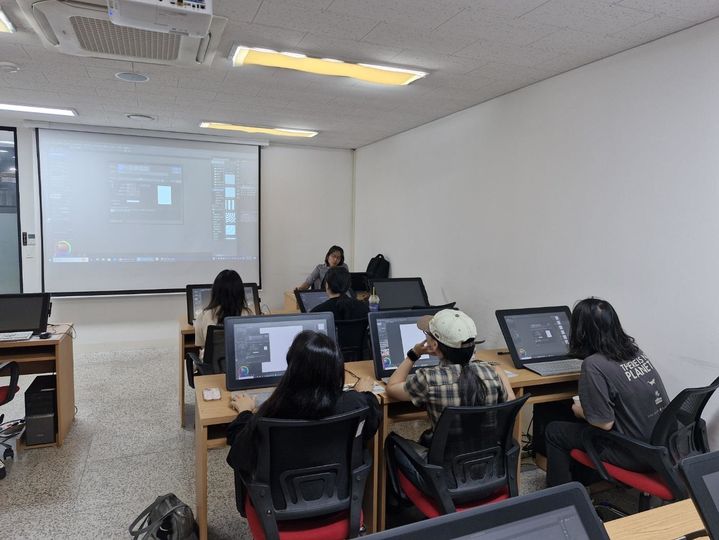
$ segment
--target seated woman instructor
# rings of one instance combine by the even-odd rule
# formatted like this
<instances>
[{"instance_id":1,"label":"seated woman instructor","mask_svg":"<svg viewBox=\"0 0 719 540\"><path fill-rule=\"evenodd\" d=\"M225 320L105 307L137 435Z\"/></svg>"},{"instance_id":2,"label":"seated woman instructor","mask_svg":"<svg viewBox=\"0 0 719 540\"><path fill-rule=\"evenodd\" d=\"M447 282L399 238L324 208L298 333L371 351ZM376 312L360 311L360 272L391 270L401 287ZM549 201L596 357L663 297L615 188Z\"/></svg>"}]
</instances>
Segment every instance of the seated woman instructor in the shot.
<instances>
[{"instance_id":1,"label":"seated woman instructor","mask_svg":"<svg viewBox=\"0 0 719 540\"><path fill-rule=\"evenodd\" d=\"M348 269L344 261L344 250L340 246L334 245L329 248L325 258L324 263L316 266L303 283L298 286L296 290L305 290L309 289L320 290L324 290L325 286L324 283L325 277L329 268L338 266Z\"/></svg>"}]
</instances>

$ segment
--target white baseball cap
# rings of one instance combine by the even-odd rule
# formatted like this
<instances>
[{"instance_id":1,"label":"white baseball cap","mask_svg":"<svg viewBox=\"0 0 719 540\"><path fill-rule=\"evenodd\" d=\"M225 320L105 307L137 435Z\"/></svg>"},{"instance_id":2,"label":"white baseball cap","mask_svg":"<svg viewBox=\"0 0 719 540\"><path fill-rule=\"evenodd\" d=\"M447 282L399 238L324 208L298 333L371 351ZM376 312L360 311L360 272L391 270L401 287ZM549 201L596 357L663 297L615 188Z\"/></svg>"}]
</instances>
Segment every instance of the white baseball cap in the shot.
<instances>
[{"instance_id":1,"label":"white baseball cap","mask_svg":"<svg viewBox=\"0 0 719 540\"><path fill-rule=\"evenodd\" d=\"M445 309L438 312L433 316L428 315L419 319L417 323L417 327L424 332L428 332L438 341L448 347L456 349L474 347L477 334L476 326L473 320L462 311L451 309Z\"/></svg>"}]
</instances>

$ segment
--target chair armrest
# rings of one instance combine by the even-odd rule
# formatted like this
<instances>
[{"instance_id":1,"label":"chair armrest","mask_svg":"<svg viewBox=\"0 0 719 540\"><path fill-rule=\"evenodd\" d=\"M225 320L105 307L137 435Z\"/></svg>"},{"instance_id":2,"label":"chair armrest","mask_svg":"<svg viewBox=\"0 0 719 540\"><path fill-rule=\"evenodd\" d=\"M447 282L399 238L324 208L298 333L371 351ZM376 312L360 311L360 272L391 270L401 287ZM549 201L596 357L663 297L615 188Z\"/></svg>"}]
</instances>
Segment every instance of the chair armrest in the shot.
<instances>
[{"instance_id":1,"label":"chair armrest","mask_svg":"<svg viewBox=\"0 0 719 540\"><path fill-rule=\"evenodd\" d=\"M430 488L431 493L427 493L442 507L445 513L452 513L456 511L454 503L449 495L446 485L446 481L444 469L440 466L428 464L426 460L421 458L407 440L393 432L387 437L386 451L387 462L390 466L390 480L394 489L396 489L396 493L401 493L399 486L399 482L396 476L396 471L397 465L393 458L390 448L394 444L408 459L412 464L420 475L426 486Z\"/></svg>"},{"instance_id":2,"label":"chair armrest","mask_svg":"<svg viewBox=\"0 0 719 540\"><path fill-rule=\"evenodd\" d=\"M263 528L265 534L266 540L279 540L279 532L275 516L271 492L269 485L252 482L245 482L245 488Z\"/></svg>"}]
</instances>

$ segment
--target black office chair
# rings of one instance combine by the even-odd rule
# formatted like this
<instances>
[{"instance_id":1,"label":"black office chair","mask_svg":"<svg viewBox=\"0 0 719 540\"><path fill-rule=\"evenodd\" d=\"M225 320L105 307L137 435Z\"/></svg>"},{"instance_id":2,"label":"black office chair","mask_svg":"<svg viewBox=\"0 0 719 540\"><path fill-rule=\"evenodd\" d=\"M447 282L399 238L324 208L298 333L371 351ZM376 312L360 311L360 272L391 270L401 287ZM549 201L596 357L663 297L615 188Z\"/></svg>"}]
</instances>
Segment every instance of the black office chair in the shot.
<instances>
[{"instance_id":1,"label":"black office chair","mask_svg":"<svg viewBox=\"0 0 719 540\"><path fill-rule=\"evenodd\" d=\"M235 469L236 505L241 514L246 517L254 538L281 539L289 536L293 539L341 539L358 537L361 527L361 508L366 481L371 468L371 457L363 442L361 424L365 421L368 411L367 407L317 421L288 420L259 418L256 425L257 461L253 474L246 478Z\"/></svg>"},{"instance_id":2,"label":"black office chair","mask_svg":"<svg viewBox=\"0 0 719 540\"><path fill-rule=\"evenodd\" d=\"M520 398L496 405L477 407L447 407L443 412L435 428L431 444L428 450L392 432L386 440L385 447L390 484L396 495L402 500L406 497L428 518L494 502L518 495L517 472L520 449L513 437L513 428L517 415L531 395L527 394Z\"/></svg>"},{"instance_id":3,"label":"black office chair","mask_svg":"<svg viewBox=\"0 0 719 540\"><path fill-rule=\"evenodd\" d=\"M369 338L368 327L368 317L358 319L336 320L335 323L338 344L345 362L355 361L367 359L372 356L368 353L366 356L364 352L370 350L368 343Z\"/></svg>"},{"instance_id":4,"label":"black office chair","mask_svg":"<svg viewBox=\"0 0 719 540\"><path fill-rule=\"evenodd\" d=\"M709 399L719 386L719 377L708 386L682 390L662 412L655 425L648 443L633 438L614 431L596 429L588 431L583 437L584 451L577 449L571 450L571 456L580 463L597 471L602 480L637 489L640 493L639 512L650 509L652 496L665 501L674 501L686 498L688 494L678 469L680 463L684 458L709 452L706 424L701 415ZM626 449L650 470L644 472L631 471L603 461L597 449L607 444Z\"/></svg>"},{"instance_id":5,"label":"black office chair","mask_svg":"<svg viewBox=\"0 0 719 540\"><path fill-rule=\"evenodd\" d=\"M187 377L189 386L194 388L194 377L197 375L206 375L224 373L226 372L225 354L225 340L224 327L217 325L211 325L207 327L203 358L200 358L198 353L194 352L188 352L185 357Z\"/></svg>"},{"instance_id":6,"label":"black office chair","mask_svg":"<svg viewBox=\"0 0 719 540\"><path fill-rule=\"evenodd\" d=\"M10 380L8 385L0 387L0 405L3 405L11 401L19 390L18 384L19 378L19 368L18 363L11 361L0 364L0 372L8 369L10 376ZM3 455L3 459L9 459L14 457L14 452L12 447L7 442L18 435L21 430L13 429L7 433L0 431L0 446L4 447ZM6 471L3 460L0 461L0 480L6 476ZM0 414L0 426L4 421L4 414Z\"/></svg>"}]
</instances>

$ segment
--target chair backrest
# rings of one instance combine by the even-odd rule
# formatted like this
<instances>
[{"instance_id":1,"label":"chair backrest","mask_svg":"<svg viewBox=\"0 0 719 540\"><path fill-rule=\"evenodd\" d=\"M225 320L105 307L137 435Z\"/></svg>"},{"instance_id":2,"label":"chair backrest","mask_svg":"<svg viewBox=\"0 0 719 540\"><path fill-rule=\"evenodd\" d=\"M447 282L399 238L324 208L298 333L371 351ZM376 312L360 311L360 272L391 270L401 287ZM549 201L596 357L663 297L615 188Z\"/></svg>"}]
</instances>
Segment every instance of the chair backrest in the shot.
<instances>
[{"instance_id":1,"label":"chair backrest","mask_svg":"<svg viewBox=\"0 0 719 540\"><path fill-rule=\"evenodd\" d=\"M18 389L17 385L19 380L19 367L17 362L11 361L0 364L0 372L7 370L10 372L10 380L7 386L0 387L0 405L10 402L14 397Z\"/></svg>"},{"instance_id":2,"label":"chair backrest","mask_svg":"<svg viewBox=\"0 0 719 540\"><path fill-rule=\"evenodd\" d=\"M368 341L368 317L357 319L335 320L335 325L337 333L337 340L343 356L344 361L351 361L364 360L364 350L370 348L365 346Z\"/></svg>"},{"instance_id":3,"label":"chair backrest","mask_svg":"<svg viewBox=\"0 0 719 540\"><path fill-rule=\"evenodd\" d=\"M706 387L684 389L676 396L662 412L652 432L650 443L656 446L663 446L667 448L674 464L678 465L682 459L709 451L706 441L706 426L701 417L703 410L711 396L719 387L719 377Z\"/></svg>"},{"instance_id":4,"label":"chair backrest","mask_svg":"<svg viewBox=\"0 0 719 540\"><path fill-rule=\"evenodd\" d=\"M352 471L363 463L363 451L362 427L369 409L364 408L316 421L288 420L259 418L256 429L257 463L253 477L246 483L252 497L254 491L265 489L269 486L275 518L279 520L300 519L333 513L348 509L352 501Z\"/></svg>"},{"instance_id":5,"label":"chair backrest","mask_svg":"<svg viewBox=\"0 0 719 540\"><path fill-rule=\"evenodd\" d=\"M473 407L445 407L435 429L428 455L428 464L441 466L444 470L448 492L453 500L471 499L476 500L488 496L507 484L507 476L512 471L507 470L507 455L515 444L513 438L513 428L517 415L529 396L529 394L515 400L491 406Z\"/></svg>"},{"instance_id":6,"label":"chair backrest","mask_svg":"<svg viewBox=\"0 0 719 540\"><path fill-rule=\"evenodd\" d=\"M410 309L434 309L438 310L449 309L457 309L456 306L456 302L451 302L444 304L440 305L424 306L414 306Z\"/></svg>"},{"instance_id":7,"label":"chair backrest","mask_svg":"<svg viewBox=\"0 0 719 540\"><path fill-rule=\"evenodd\" d=\"M214 374L226 373L226 365L225 336L224 327L217 325L211 325L207 327L204 351L203 362L211 366Z\"/></svg>"}]
</instances>

